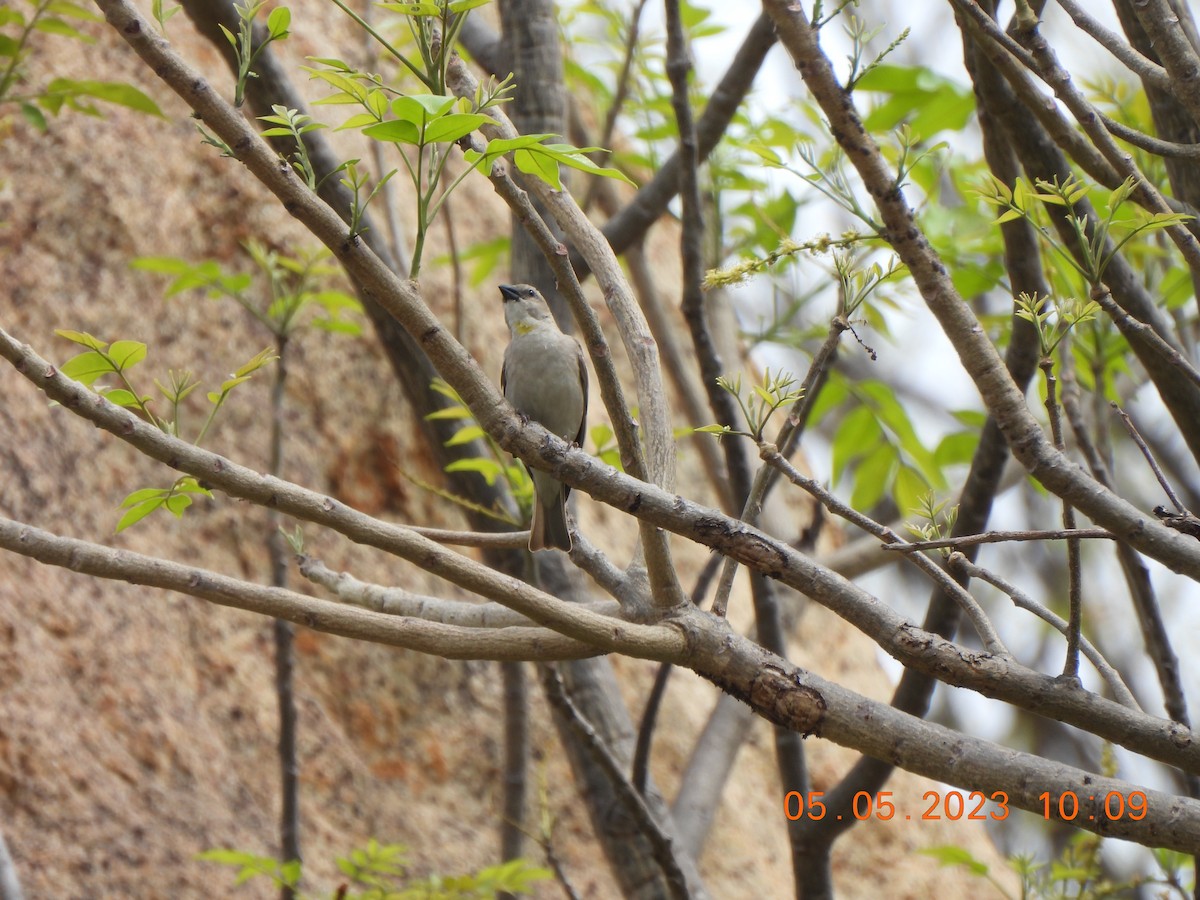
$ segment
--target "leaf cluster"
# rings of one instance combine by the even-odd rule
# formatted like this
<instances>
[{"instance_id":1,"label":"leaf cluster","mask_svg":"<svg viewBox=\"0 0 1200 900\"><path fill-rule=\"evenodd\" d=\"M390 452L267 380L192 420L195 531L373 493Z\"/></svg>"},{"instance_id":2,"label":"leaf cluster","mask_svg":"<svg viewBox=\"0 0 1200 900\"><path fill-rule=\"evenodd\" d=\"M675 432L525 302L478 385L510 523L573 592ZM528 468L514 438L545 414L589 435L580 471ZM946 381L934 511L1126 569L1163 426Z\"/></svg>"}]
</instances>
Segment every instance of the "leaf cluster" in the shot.
<instances>
[{"instance_id":1,"label":"leaf cluster","mask_svg":"<svg viewBox=\"0 0 1200 900\"><path fill-rule=\"evenodd\" d=\"M462 154L469 166L450 180L446 168L452 156L452 147L495 119L486 112L507 101L514 87L510 77L498 82L490 81L480 87L473 99L461 99L445 93L408 93L386 82L380 75L361 71L338 58L312 58L308 72L334 89L318 105L357 105L362 111L348 118L337 130L359 129L366 138L395 145L412 184L416 201L417 234L409 274L413 279L419 275L425 240L430 225L454 190L477 168L490 175L497 160L510 153L518 169L561 190L561 165L604 177L625 178L618 170L597 165L584 154L599 148L578 148L562 143L548 143L552 134L525 135L512 139L492 139L481 152L467 146ZM349 172L343 182L355 195L352 235L360 232L361 213L392 173L385 174L363 201L358 199L366 186L366 180L355 167L359 160L351 160L338 168ZM420 26L416 26L426 68L421 70L424 84L434 80L429 66L441 73L439 83L444 83L444 47ZM425 20L431 16L435 4L383 4L387 7ZM421 7L423 11L408 14L409 7Z\"/></svg>"},{"instance_id":2,"label":"leaf cluster","mask_svg":"<svg viewBox=\"0 0 1200 900\"><path fill-rule=\"evenodd\" d=\"M762 441L767 424L780 408L793 404L803 397L803 391L794 387L796 380L789 372L778 372L773 375L768 367L761 383L752 385L743 397L743 385L740 373L733 377L723 376L717 377L717 384L735 398L749 431L734 430L731 426L715 424L696 428L698 432L722 435L740 435L749 437L757 442Z\"/></svg>"},{"instance_id":3,"label":"leaf cluster","mask_svg":"<svg viewBox=\"0 0 1200 900\"><path fill-rule=\"evenodd\" d=\"M131 410L164 432L176 437L181 436L181 403L200 383L191 372L169 372L167 385L156 379L154 385L170 407L170 412L162 417L153 411L154 396L137 389L130 375L131 370L146 358L147 348L144 343L131 340L103 341L85 332L58 329L55 334L87 349L70 359L60 367L61 373L93 389L111 403ZM123 500L119 507L126 510L116 527L118 533L160 509L165 509L180 518L196 496L211 496L210 492L192 476L182 476L166 489L150 488L134 491ZM195 438L196 445L202 441L215 417L233 390L250 379L251 375L276 358L269 349L257 354L223 381L219 389L206 394L211 407L207 417ZM117 384L102 384L101 380L112 376Z\"/></svg>"},{"instance_id":4,"label":"leaf cluster","mask_svg":"<svg viewBox=\"0 0 1200 900\"><path fill-rule=\"evenodd\" d=\"M284 39L288 36L291 19L290 9L278 6L269 13L265 33L257 38L254 33L254 20L268 1L241 0L233 5L238 18L236 35L223 25L218 25L235 52L238 64L234 106L243 106L248 79L258 77L252 67L261 53L273 42Z\"/></svg>"},{"instance_id":5,"label":"leaf cluster","mask_svg":"<svg viewBox=\"0 0 1200 900\"><path fill-rule=\"evenodd\" d=\"M1079 204L1095 192L1092 187L1072 175L1061 182L1036 179L1032 185L1026 179L1018 178L1012 188L992 175L977 192L987 203L1001 211L994 223L999 224L1016 219L1024 219L1033 225L1046 243L1064 263L1076 272L1091 286L1098 286L1110 261L1134 238L1187 222L1192 216L1173 213L1146 213L1136 209L1129 218L1119 220L1118 216L1138 186L1132 175L1105 197L1099 197L1107 211L1104 216L1093 220ZM1073 233L1080 258L1045 224L1038 212L1040 207L1052 211L1059 208Z\"/></svg>"},{"instance_id":6,"label":"leaf cluster","mask_svg":"<svg viewBox=\"0 0 1200 900\"><path fill-rule=\"evenodd\" d=\"M71 0L26 0L25 8L15 3L0 5L0 108L7 103L16 104L24 118L40 131L47 131L46 114L57 115L65 108L96 116L102 115L93 100L113 104L161 117L161 110L146 94L127 83L85 79L53 78L42 88L22 90L28 78L27 64L34 47L35 36L52 35L90 44L93 39L77 26L102 20L94 11Z\"/></svg>"},{"instance_id":7,"label":"leaf cluster","mask_svg":"<svg viewBox=\"0 0 1200 900\"><path fill-rule=\"evenodd\" d=\"M271 249L260 242L251 240L243 246L257 270L255 274L228 271L214 260L195 262L173 257L139 257L130 264L136 270L167 276L171 280L165 292L166 298L177 297L192 290L202 290L209 298L232 300L257 320L275 338L285 338L305 324L327 331L351 335L362 333L356 318L362 311L361 303L352 295L329 286L329 281L342 271L327 263L328 252L324 250L290 256Z\"/></svg>"}]
</instances>

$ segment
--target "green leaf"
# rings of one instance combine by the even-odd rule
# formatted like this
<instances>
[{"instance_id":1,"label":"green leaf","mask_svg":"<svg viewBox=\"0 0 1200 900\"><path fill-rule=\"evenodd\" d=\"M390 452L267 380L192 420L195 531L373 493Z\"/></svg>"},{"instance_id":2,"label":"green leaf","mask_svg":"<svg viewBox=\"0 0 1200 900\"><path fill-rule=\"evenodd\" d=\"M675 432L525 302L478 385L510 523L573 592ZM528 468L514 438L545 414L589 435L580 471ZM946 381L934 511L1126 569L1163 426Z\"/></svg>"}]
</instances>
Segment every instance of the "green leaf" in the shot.
<instances>
[{"instance_id":1,"label":"green leaf","mask_svg":"<svg viewBox=\"0 0 1200 900\"><path fill-rule=\"evenodd\" d=\"M829 411L844 406L849 394L845 380L832 371L829 379L812 403L810 414L811 421L815 424L819 423Z\"/></svg>"},{"instance_id":2,"label":"green leaf","mask_svg":"<svg viewBox=\"0 0 1200 900\"><path fill-rule=\"evenodd\" d=\"M539 151L536 147L521 149L514 152L514 161L518 169L523 173L535 176L556 190L562 190L562 185L559 173L559 166L556 160L548 154Z\"/></svg>"},{"instance_id":3,"label":"green leaf","mask_svg":"<svg viewBox=\"0 0 1200 900\"><path fill-rule=\"evenodd\" d=\"M235 387L250 380L250 376L246 375L228 379L222 382L221 389L221 394L227 394Z\"/></svg>"},{"instance_id":4,"label":"green leaf","mask_svg":"<svg viewBox=\"0 0 1200 900\"><path fill-rule=\"evenodd\" d=\"M114 371L113 365L102 353L95 351L89 351L78 355L67 361L59 370L62 374L90 387L99 378Z\"/></svg>"},{"instance_id":5,"label":"green leaf","mask_svg":"<svg viewBox=\"0 0 1200 900\"><path fill-rule=\"evenodd\" d=\"M291 20L291 15L290 10L286 7L277 7L268 15L267 25L268 31L272 38L277 39L281 39L287 36Z\"/></svg>"},{"instance_id":6,"label":"green leaf","mask_svg":"<svg viewBox=\"0 0 1200 900\"><path fill-rule=\"evenodd\" d=\"M202 495L211 498L213 495L209 489L202 487L193 476L188 476L180 479L173 488L177 492Z\"/></svg>"},{"instance_id":7,"label":"green leaf","mask_svg":"<svg viewBox=\"0 0 1200 900\"><path fill-rule=\"evenodd\" d=\"M302 873L302 863L298 860L292 860L281 864L279 868L280 876L286 884L293 887L299 884Z\"/></svg>"},{"instance_id":8,"label":"green leaf","mask_svg":"<svg viewBox=\"0 0 1200 900\"><path fill-rule=\"evenodd\" d=\"M453 96L429 94L413 94L400 97L392 101L391 108L394 115L399 119L409 121L420 124L444 114L457 102L457 98Z\"/></svg>"},{"instance_id":9,"label":"green leaf","mask_svg":"<svg viewBox=\"0 0 1200 900\"><path fill-rule=\"evenodd\" d=\"M129 390L121 388L117 388L104 392L104 397L110 402L118 406L125 407L136 407L139 403L139 398Z\"/></svg>"},{"instance_id":10,"label":"green leaf","mask_svg":"<svg viewBox=\"0 0 1200 900\"><path fill-rule=\"evenodd\" d=\"M883 433L872 410L868 406L860 405L847 414L838 427L832 445L832 477L834 482L839 481L846 466L853 460L873 449L883 439Z\"/></svg>"},{"instance_id":11,"label":"green leaf","mask_svg":"<svg viewBox=\"0 0 1200 900\"><path fill-rule=\"evenodd\" d=\"M23 101L20 105L20 110L25 119L36 128L40 131L45 132L48 126L45 117L41 111L31 103Z\"/></svg>"},{"instance_id":12,"label":"green leaf","mask_svg":"<svg viewBox=\"0 0 1200 900\"><path fill-rule=\"evenodd\" d=\"M921 509L922 500L930 491L930 485L920 471L908 464L901 464L895 476L892 492L898 508L902 511L907 512Z\"/></svg>"},{"instance_id":13,"label":"green leaf","mask_svg":"<svg viewBox=\"0 0 1200 900\"><path fill-rule=\"evenodd\" d=\"M144 503L151 499L158 498L165 498L166 493L164 490L155 488L148 488L146 489L140 489L129 494L120 504L119 508L127 508Z\"/></svg>"},{"instance_id":14,"label":"green leaf","mask_svg":"<svg viewBox=\"0 0 1200 900\"><path fill-rule=\"evenodd\" d=\"M71 341L90 348L94 350L103 350L108 346L107 343L99 340L88 333L70 330L60 329L56 329L54 333L59 336Z\"/></svg>"},{"instance_id":15,"label":"green leaf","mask_svg":"<svg viewBox=\"0 0 1200 900\"><path fill-rule=\"evenodd\" d=\"M414 145L418 145L420 140L420 131L417 125L408 121L390 120L388 121L372 125L363 129L363 134L376 140Z\"/></svg>"},{"instance_id":16,"label":"green leaf","mask_svg":"<svg viewBox=\"0 0 1200 900\"><path fill-rule=\"evenodd\" d=\"M443 143L450 143L458 140L476 130L485 123L496 121L489 116L482 114L457 113L441 116L427 126L424 137L426 143L438 142Z\"/></svg>"},{"instance_id":17,"label":"green leaf","mask_svg":"<svg viewBox=\"0 0 1200 900\"><path fill-rule=\"evenodd\" d=\"M42 17L37 20L34 29L40 32L62 36L92 44L95 40L68 23L56 18Z\"/></svg>"},{"instance_id":18,"label":"green leaf","mask_svg":"<svg viewBox=\"0 0 1200 900\"><path fill-rule=\"evenodd\" d=\"M117 534L150 515L163 505L165 498L165 492L157 489L145 489L133 493L121 504L121 508L127 508L127 512L120 518L115 528ZM144 495L141 500L133 500L140 495Z\"/></svg>"},{"instance_id":19,"label":"green leaf","mask_svg":"<svg viewBox=\"0 0 1200 900\"><path fill-rule=\"evenodd\" d=\"M96 22L103 21L103 16L99 15L95 10L76 3L71 0L53 0L44 7L46 12L53 15L74 18L87 22Z\"/></svg>"},{"instance_id":20,"label":"green leaf","mask_svg":"<svg viewBox=\"0 0 1200 900\"><path fill-rule=\"evenodd\" d=\"M920 849L916 852L932 857L944 867L953 866L962 866L967 868L974 874L978 876L986 876L989 870L988 866L978 860L966 849L952 845L944 845Z\"/></svg>"},{"instance_id":21,"label":"green leaf","mask_svg":"<svg viewBox=\"0 0 1200 900\"><path fill-rule=\"evenodd\" d=\"M247 376L264 367L279 358L271 348L265 348L236 370L234 374L237 376Z\"/></svg>"},{"instance_id":22,"label":"green leaf","mask_svg":"<svg viewBox=\"0 0 1200 900\"><path fill-rule=\"evenodd\" d=\"M596 165L585 153L595 152L603 148L590 147L586 148L576 148L568 144L544 144L540 146L541 151L549 154L558 162L569 167L595 175L624 181L633 186L637 185L618 169Z\"/></svg>"},{"instance_id":23,"label":"green leaf","mask_svg":"<svg viewBox=\"0 0 1200 900\"><path fill-rule=\"evenodd\" d=\"M60 93L72 96L85 96L126 107L141 112L160 117L164 117L156 103L141 91L131 85L120 82L109 82L94 80L77 80L58 78L50 82L47 88L48 93Z\"/></svg>"},{"instance_id":24,"label":"green leaf","mask_svg":"<svg viewBox=\"0 0 1200 900\"><path fill-rule=\"evenodd\" d=\"M313 319L312 323L313 327L332 333L344 334L354 336L362 334L363 332L362 326L355 322L343 319L337 319L321 317Z\"/></svg>"},{"instance_id":25,"label":"green leaf","mask_svg":"<svg viewBox=\"0 0 1200 900\"><path fill-rule=\"evenodd\" d=\"M144 359L147 352L146 344L136 341L120 340L113 343L109 349L109 355L120 371L126 371Z\"/></svg>"},{"instance_id":26,"label":"green leaf","mask_svg":"<svg viewBox=\"0 0 1200 900\"><path fill-rule=\"evenodd\" d=\"M960 131L974 112L974 96L970 89L927 68L882 64L868 71L855 85L855 90L880 92L891 96L866 117L863 124L871 131L889 131L905 121L920 138L928 139L942 131Z\"/></svg>"},{"instance_id":27,"label":"green leaf","mask_svg":"<svg viewBox=\"0 0 1200 900\"><path fill-rule=\"evenodd\" d=\"M480 427L476 425L470 425L459 429L450 439L446 441L446 446L460 446L486 437L486 432Z\"/></svg>"},{"instance_id":28,"label":"green leaf","mask_svg":"<svg viewBox=\"0 0 1200 900\"><path fill-rule=\"evenodd\" d=\"M469 419L472 417L470 412L465 406L457 405L452 406L448 406L430 413L425 416L425 420L450 420Z\"/></svg>"},{"instance_id":29,"label":"green leaf","mask_svg":"<svg viewBox=\"0 0 1200 900\"><path fill-rule=\"evenodd\" d=\"M336 131L354 129L372 125L378 122L377 116L367 113L363 113L352 116L334 129ZM318 101L322 103L327 101Z\"/></svg>"},{"instance_id":30,"label":"green leaf","mask_svg":"<svg viewBox=\"0 0 1200 900\"><path fill-rule=\"evenodd\" d=\"M943 437L935 449L933 455L934 463L939 469L949 465L969 463L972 459L979 442L979 432L954 432Z\"/></svg>"},{"instance_id":31,"label":"green leaf","mask_svg":"<svg viewBox=\"0 0 1200 900\"><path fill-rule=\"evenodd\" d=\"M489 486L494 485L496 481L504 472L504 468L501 464L494 460L481 457L472 457L472 458L457 460L452 462L445 467L446 473L461 472L474 472L483 476Z\"/></svg>"},{"instance_id":32,"label":"green leaf","mask_svg":"<svg viewBox=\"0 0 1200 900\"><path fill-rule=\"evenodd\" d=\"M877 504L893 481L893 474L898 464L898 456L894 447L886 442L878 446L860 463L856 466L854 474L854 486L850 503L856 509L864 511L869 510Z\"/></svg>"},{"instance_id":33,"label":"green leaf","mask_svg":"<svg viewBox=\"0 0 1200 900\"><path fill-rule=\"evenodd\" d=\"M165 507L178 518L182 518L184 512L193 502L192 498L184 494L175 493L165 503Z\"/></svg>"}]
</instances>

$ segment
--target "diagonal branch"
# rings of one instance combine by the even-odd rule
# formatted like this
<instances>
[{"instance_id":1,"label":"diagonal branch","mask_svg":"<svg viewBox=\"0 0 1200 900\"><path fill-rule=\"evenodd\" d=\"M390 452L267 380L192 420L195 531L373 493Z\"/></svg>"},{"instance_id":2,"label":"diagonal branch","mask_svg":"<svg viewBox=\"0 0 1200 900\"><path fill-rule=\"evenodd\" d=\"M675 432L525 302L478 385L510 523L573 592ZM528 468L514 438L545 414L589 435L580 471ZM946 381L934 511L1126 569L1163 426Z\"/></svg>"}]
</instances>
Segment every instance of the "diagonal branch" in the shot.
<instances>
[{"instance_id":1,"label":"diagonal branch","mask_svg":"<svg viewBox=\"0 0 1200 900\"><path fill-rule=\"evenodd\" d=\"M561 469L569 480L611 505L729 555L809 596L862 631L908 668L1084 729L1147 756L1200 774L1200 737L1181 725L1130 711L1087 691L1065 688L1060 682L1010 660L977 653L918 628L885 603L786 544L726 516L611 469L577 449L564 452L571 465ZM125 441L145 455L194 476L233 497L278 508L286 514L330 528L359 543L390 552L486 598L497 600L531 619L600 649L687 666L724 686L720 672L705 667L726 665L720 659L706 660L702 653L708 630L736 644L742 641L708 615L685 606L674 610L668 627L613 623L612 618L560 602L519 581L446 550L400 526L375 520L326 496L260 474L166 434L69 379L0 329L0 355L53 400ZM1157 526L1194 552L1198 542L1154 523L1143 523L1147 530ZM710 625L681 634L677 626L697 621L692 612ZM537 438L523 445L514 437L512 443L536 458ZM503 424L515 431L520 430L515 413ZM769 652L747 641L755 655ZM772 666L783 661L771 654Z\"/></svg>"}]
</instances>

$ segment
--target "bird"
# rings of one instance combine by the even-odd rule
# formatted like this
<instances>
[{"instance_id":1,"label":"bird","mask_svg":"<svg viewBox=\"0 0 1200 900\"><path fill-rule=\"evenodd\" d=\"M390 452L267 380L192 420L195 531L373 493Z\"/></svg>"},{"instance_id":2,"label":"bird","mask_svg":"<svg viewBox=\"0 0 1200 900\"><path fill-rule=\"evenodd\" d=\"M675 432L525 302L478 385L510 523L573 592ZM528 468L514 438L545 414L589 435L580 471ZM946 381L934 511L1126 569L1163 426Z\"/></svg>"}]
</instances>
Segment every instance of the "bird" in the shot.
<instances>
[{"instance_id":1,"label":"bird","mask_svg":"<svg viewBox=\"0 0 1200 900\"><path fill-rule=\"evenodd\" d=\"M505 352L501 378L501 388L506 400L526 419L536 422L565 441L581 446L585 434L588 392L588 376L582 349L576 340L559 329L544 298L536 288L526 284L499 285L511 340ZM527 466L533 483L535 496L529 542L530 551L554 548L570 552L572 540L566 517L566 500L570 489L547 473Z\"/></svg>"}]
</instances>

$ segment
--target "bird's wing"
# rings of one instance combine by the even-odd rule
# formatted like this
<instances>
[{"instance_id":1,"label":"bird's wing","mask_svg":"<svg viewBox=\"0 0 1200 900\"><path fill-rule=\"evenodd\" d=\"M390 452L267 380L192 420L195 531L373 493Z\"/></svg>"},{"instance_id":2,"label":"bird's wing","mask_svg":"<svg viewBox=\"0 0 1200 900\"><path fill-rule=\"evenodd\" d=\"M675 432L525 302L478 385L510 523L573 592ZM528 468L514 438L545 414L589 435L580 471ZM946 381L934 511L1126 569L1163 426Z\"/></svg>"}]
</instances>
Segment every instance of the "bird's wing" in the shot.
<instances>
[{"instance_id":1,"label":"bird's wing","mask_svg":"<svg viewBox=\"0 0 1200 900\"><path fill-rule=\"evenodd\" d=\"M575 344L578 362L580 382L583 394L583 414L581 418L580 427L575 443L582 447L585 439L587 417L589 378L582 349L576 340Z\"/></svg>"}]
</instances>

